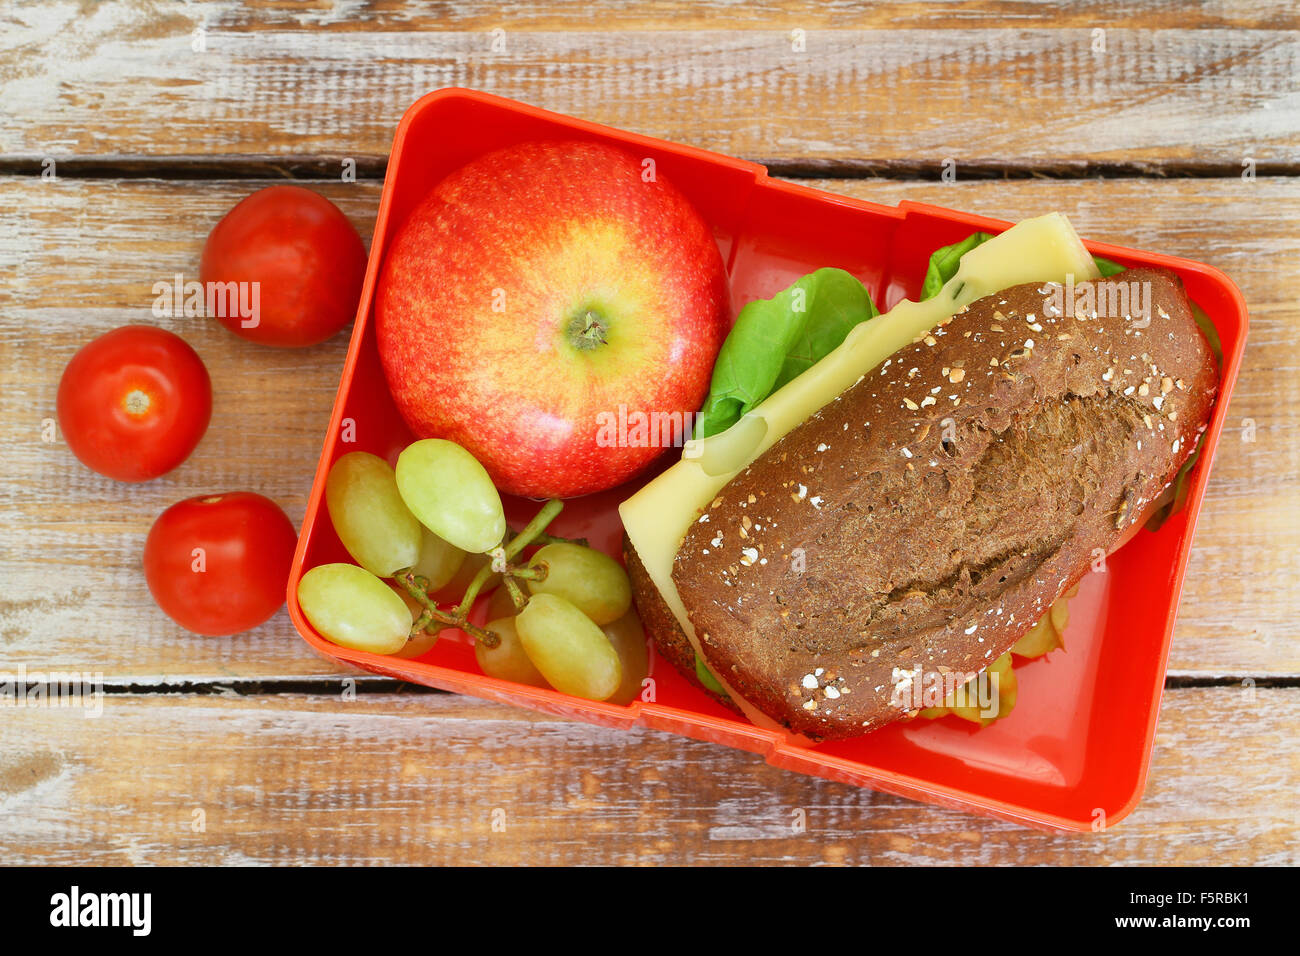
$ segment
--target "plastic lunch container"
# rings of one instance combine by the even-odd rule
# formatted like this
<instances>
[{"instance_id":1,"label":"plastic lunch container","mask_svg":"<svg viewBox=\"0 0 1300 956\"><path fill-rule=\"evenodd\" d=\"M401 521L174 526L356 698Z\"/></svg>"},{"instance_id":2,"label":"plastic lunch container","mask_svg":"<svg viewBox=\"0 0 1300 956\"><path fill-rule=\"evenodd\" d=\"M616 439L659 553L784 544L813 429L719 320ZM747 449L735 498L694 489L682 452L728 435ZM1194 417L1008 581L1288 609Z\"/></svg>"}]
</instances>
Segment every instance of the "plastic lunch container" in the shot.
<instances>
[{"instance_id":1,"label":"plastic lunch container","mask_svg":"<svg viewBox=\"0 0 1300 956\"><path fill-rule=\"evenodd\" d=\"M1042 828L1086 831L1112 825L1133 810L1144 790L1175 616L1193 533L1246 338L1248 313L1241 292L1222 272L1194 261L1105 244L1087 243L1090 251L1130 266L1147 265L1173 269L1216 326L1224 349L1222 389L1190 483L1186 506L1155 534L1145 530L1107 560L1107 571L1086 575L1070 608L1066 651L1018 664L1019 697L1012 714L982 729L956 718L903 722L858 738L806 747L782 733L754 727L694 688L665 661L652 656L653 699L619 707L491 678L478 671L470 640L459 631L444 631L431 651L412 661L346 649L324 640L308 623L295 598L299 577L317 564L350 560L333 531L324 502L325 478L334 459L349 451L366 450L392 461L412 437L391 401L377 351L370 311L385 251L409 213L441 177L487 151L525 140L566 138L607 142L656 161L657 169L685 194L712 226L728 269L734 309L755 298L769 297L816 267L838 266L861 278L882 311L919 291L930 252L979 230L998 233L1011 223L909 202L890 208L769 178L761 165L576 119L479 92L445 88L424 96L405 113L396 134L374 232L363 294L288 584L288 613L307 642L325 658L391 677L616 728L642 726L754 752L778 767ZM622 530L616 508L638 485L633 484L569 502L551 529L619 555ZM539 503L506 498L506 513L515 528L534 514Z\"/></svg>"}]
</instances>

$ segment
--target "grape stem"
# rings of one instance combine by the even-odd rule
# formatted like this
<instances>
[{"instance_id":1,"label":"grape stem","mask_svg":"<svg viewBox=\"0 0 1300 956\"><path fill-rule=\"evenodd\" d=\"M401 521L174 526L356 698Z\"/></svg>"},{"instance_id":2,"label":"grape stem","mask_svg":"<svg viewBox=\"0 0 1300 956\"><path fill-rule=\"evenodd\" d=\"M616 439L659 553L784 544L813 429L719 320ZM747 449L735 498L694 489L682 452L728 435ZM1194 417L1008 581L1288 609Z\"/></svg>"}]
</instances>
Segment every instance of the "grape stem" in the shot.
<instances>
[{"instance_id":1,"label":"grape stem","mask_svg":"<svg viewBox=\"0 0 1300 956\"><path fill-rule=\"evenodd\" d=\"M460 628L491 649L500 645L500 637L496 633L477 626L468 621L467 616L458 612L447 612L437 607L428 594L428 580L415 574L411 568L396 572L394 578L424 609L412 626L412 633L417 635L420 630L426 630L431 623L436 622L439 626L433 630L434 635L448 627Z\"/></svg>"},{"instance_id":2,"label":"grape stem","mask_svg":"<svg viewBox=\"0 0 1300 956\"><path fill-rule=\"evenodd\" d=\"M514 557L543 534L548 526L563 509L563 501L556 499L549 499L530 522L526 525L522 531L505 543L505 555L507 559Z\"/></svg>"},{"instance_id":3,"label":"grape stem","mask_svg":"<svg viewBox=\"0 0 1300 956\"><path fill-rule=\"evenodd\" d=\"M516 582L513 575L508 575L503 577L503 582L511 599L516 611L521 611L527 603L527 597Z\"/></svg>"},{"instance_id":4,"label":"grape stem","mask_svg":"<svg viewBox=\"0 0 1300 956\"><path fill-rule=\"evenodd\" d=\"M504 575L508 577L533 576L524 574L528 569L513 566L509 564L510 559L516 556L537 538L563 509L563 502L558 499L550 499L518 534L503 542L506 565ZM488 578L493 572L491 564L485 564L474 577L455 613L462 618L466 616Z\"/></svg>"},{"instance_id":5,"label":"grape stem","mask_svg":"<svg viewBox=\"0 0 1300 956\"><path fill-rule=\"evenodd\" d=\"M426 630L433 620L432 615L426 607L417 618L413 624L408 637L408 640L414 639Z\"/></svg>"},{"instance_id":6,"label":"grape stem","mask_svg":"<svg viewBox=\"0 0 1300 956\"><path fill-rule=\"evenodd\" d=\"M472 580L455 612L459 617L467 617L479 592L493 572L491 563L487 563L481 568Z\"/></svg>"},{"instance_id":7,"label":"grape stem","mask_svg":"<svg viewBox=\"0 0 1300 956\"><path fill-rule=\"evenodd\" d=\"M501 545L491 550L497 553L493 561L484 565L475 575L458 605L451 612L439 608L428 593L429 581L409 568L396 572L393 578L424 608L411 627L413 637L433 626L431 633L436 634L445 628L459 628L490 649L500 646L500 636L494 632L470 623L468 616L478 595L493 573L500 573L516 609L522 609L528 599L516 580L544 580L547 574L545 565L536 568L512 564L511 560L531 544L569 540L545 534L545 529L563 509L563 501L552 499L546 502L530 522L517 534L506 533ZM505 567L498 572L494 570L493 564Z\"/></svg>"},{"instance_id":8,"label":"grape stem","mask_svg":"<svg viewBox=\"0 0 1300 956\"><path fill-rule=\"evenodd\" d=\"M548 577L549 569L545 562L541 562L535 566L509 566L509 576L522 580L543 581Z\"/></svg>"},{"instance_id":9,"label":"grape stem","mask_svg":"<svg viewBox=\"0 0 1300 956\"><path fill-rule=\"evenodd\" d=\"M590 547L588 539L584 537L576 538L568 538L543 532L537 535L531 543L539 545L562 543L574 544L586 547Z\"/></svg>"}]
</instances>

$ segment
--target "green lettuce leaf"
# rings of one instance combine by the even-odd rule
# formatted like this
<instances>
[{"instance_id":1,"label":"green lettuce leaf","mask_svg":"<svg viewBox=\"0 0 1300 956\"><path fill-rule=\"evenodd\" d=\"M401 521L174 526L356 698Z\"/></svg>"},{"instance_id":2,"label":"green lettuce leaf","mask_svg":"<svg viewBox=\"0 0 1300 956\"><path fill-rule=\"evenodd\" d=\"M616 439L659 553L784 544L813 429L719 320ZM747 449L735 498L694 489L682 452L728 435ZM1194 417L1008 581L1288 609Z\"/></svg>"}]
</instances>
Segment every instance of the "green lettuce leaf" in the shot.
<instances>
[{"instance_id":1,"label":"green lettuce leaf","mask_svg":"<svg viewBox=\"0 0 1300 956\"><path fill-rule=\"evenodd\" d=\"M938 249L931 255L920 295L921 302L931 298L941 290L944 284L954 276L958 270L961 258L965 253L995 237L990 233L976 232L961 242Z\"/></svg>"},{"instance_id":2,"label":"green lettuce leaf","mask_svg":"<svg viewBox=\"0 0 1300 956\"><path fill-rule=\"evenodd\" d=\"M710 390L697 424L694 438L702 439L726 430L758 404L838 346L854 326L879 314L864 285L852 275L840 269L822 268L803 277L771 299L753 301L744 307L721 349L713 371Z\"/></svg>"},{"instance_id":3,"label":"green lettuce leaf","mask_svg":"<svg viewBox=\"0 0 1300 956\"><path fill-rule=\"evenodd\" d=\"M697 653L695 656L695 669L697 677L704 686L711 691L719 695L728 696L725 690Z\"/></svg>"},{"instance_id":4,"label":"green lettuce leaf","mask_svg":"<svg viewBox=\"0 0 1300 956\"><path fill-rule=\"evenodd\" d=\"M1221 340L1214 325L1205 312L1193 302L1192 311L1194 319L1205 336L1220 369L1222 371L1223 357Z\"/></svg>"},{"instance_id":5,"label":"green lettuce leaf","mask_svg":"<svg viewBox=\"0 0 1300 956\"><path fill-rule=\"evenodd\" d=\"M936 295L949 280L957 273L961 258L964 254L993 238L992 234L977 232L958 243L940 248L931 255L919 299L923 301ZM1093 256L1101 276L1106 277L1122 271L1127 267L1101 257Z\"/></svg>"}]
</instances>

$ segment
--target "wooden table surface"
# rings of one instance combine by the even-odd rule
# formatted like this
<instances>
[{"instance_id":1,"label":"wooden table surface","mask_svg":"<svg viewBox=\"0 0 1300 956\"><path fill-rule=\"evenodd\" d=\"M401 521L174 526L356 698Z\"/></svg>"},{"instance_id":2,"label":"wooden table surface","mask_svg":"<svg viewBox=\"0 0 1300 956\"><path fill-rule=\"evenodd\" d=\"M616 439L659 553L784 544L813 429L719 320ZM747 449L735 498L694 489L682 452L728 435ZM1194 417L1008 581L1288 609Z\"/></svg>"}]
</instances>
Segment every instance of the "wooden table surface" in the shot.
<instances>
[{"instance_id":1,"label":"wooden table surface","mask_svg":"<svg viewBox=\"0 0 1300 956\"><path fill-rule=\"evenodd\" d=\"M0 840L9 863L1295 863L1300 855L1300 555L1300 425L1291 404L1300 367L1300 20L1293 1L1049 0L795 4L776 1L628 4L615 0L550 0L499 6L484 2L0 2L0 669L99 671L109 691L99 720L68 709L0 709ZM347 344L346 333L306 351L267 350L235 338L210 320L153 318L153 283L195 276L205 234L236 200L271 181L296 178L336 201L369 240L391 138L404 108L430 88L477 88L620 127L760 161L776 174L889 205L909 198L1010 219L1061 209L1086 237L1188 256L1225 269L1251 304L1251 334L1188 567L1146 797L1127 821L1100 834L1054 835L776 770L755 756L650 731L623 733L344 672L312 654L282 612L251 633L221 640L187 635L155 609L139 568L144 535L161 509L189 494L249 488L273 497L300 523ZM196 454L177 471L143 486L120 485L79 466L62 441L42 441L63 364L89 338L126 322L164 324L190 341L213 373L215 416Z\"/></svg>"}]
</instances>

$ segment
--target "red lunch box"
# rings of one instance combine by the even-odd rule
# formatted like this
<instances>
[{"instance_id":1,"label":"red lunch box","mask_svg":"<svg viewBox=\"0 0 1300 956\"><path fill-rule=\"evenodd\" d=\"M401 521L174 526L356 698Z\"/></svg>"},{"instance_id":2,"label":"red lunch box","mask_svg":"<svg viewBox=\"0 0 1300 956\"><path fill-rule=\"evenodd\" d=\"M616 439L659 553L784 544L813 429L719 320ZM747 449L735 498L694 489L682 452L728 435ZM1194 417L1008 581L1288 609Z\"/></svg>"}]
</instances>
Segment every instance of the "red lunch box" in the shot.
<instances>
[{"instance_id":1,"label":"red lunch box","mask_svg":"<svg viewBox=\"0 0 1300 956\"><path fill-rule=\"evenodd\" d=\"M288 612L303 637L321 656L375 673L611 727L643 726L758 753L777 767L1040 827L1065 830L1098 830L1116 823L1135 807L1144 791L1173 626L1195 525L1243 351L1248 321L1243 295L1221 271L1195 261L1101 243L1085 243L1093 253L1127 265L1172 269L1217 328L1223 350L1222 388L1182 509L1154 533L1144 530L1107 560L1107 571L1086 575L1070 608L1066 651L1016 664L1019 696L1012 714L983 728L955 718L907 721L855 739L803 747L790 735L753 726L696 689L663 659L651 656L654 700L618 706L491 678L480 673L469 637L446 630L428 654L410 660L348 650L316 634L299 607L295 591L303 573L318 564L351 560L335 535L324 502L326 475L335 458L349 451L366 450L392 461L413 438L394 406L381 366L370 312L385 253L409 213L442 177L486 152L530 139L576 139L609 143L655 160L658 171L686 195L714 230L730 279L733 308L775 294L809 271L831 265L861 279L882 311L919 292L930 253L977 231L1000 232L1011 223L910 202L888 207L769 178L757 164L576 119L468 89L441 89L422 97L403 116L396 134L376 222L362 298L288 584ZM616 507L639 487L636 483L569 502L550 530L620 555L622 529ZM539 503L505 498L506 515L517 528L535 513Z\"/></svg>"}]
</instances>

